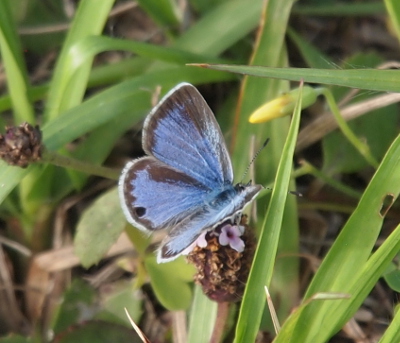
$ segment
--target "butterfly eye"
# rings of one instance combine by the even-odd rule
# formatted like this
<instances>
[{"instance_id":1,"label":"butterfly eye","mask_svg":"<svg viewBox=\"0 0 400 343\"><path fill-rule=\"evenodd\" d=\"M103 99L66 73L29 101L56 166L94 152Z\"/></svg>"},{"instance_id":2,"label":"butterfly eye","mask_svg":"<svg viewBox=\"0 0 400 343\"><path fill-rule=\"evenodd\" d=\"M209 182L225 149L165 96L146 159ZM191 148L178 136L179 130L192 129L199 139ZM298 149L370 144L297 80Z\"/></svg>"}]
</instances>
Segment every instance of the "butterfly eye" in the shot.
<instances>
[{"instance_id":1,"label":"butterfly eye","mask_svg":"<svg viewBox=\"0 0 400 343\"><path fill-rule=\"evenodd\" d=\"M136 207L135 210L137 217L139 217L139 218L144 216L146 213L146 209L143 207Z\"/></svg>"}]
</instances>

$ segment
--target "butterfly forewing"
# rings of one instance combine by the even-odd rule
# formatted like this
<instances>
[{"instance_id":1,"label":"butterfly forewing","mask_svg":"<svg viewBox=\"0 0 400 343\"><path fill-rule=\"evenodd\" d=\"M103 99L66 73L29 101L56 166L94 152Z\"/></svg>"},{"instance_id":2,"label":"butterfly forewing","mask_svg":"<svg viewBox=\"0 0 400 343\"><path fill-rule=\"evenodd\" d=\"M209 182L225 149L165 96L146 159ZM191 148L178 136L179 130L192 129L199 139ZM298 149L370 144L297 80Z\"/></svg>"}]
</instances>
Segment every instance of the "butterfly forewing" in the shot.
<instances>
[{"instance_id":1,"label":"butterfly forewing","mask_svg":"<svg viewBox=\"0 0 400 343\"><path fill-rule=\"evenodd\" d=\"M143 136L143 147L147 154L153 156L168 165L192 177L210 189L216 189L225 183L233 181L233 175L231 161L220 129L211 110L201 95L195 87L189 84L184 83L179 85L164 97L157 107L150 113L145 122Z\"/></svg>"}]
</instances>

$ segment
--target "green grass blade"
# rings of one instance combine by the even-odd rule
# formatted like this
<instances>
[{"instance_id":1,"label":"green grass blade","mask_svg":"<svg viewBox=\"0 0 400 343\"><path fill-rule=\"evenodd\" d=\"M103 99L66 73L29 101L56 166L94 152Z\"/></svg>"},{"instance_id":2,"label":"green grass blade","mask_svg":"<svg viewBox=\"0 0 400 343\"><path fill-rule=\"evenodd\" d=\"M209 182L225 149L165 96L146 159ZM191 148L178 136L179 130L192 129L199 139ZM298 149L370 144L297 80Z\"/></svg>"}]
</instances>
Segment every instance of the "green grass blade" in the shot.
<instances>
[{"instance_id":1,"label":"green grass blade","mask_svg":"<svg viewBox=\"0 0 400 343\"><path fill-rule=\"evenodd\" d=\"M91 60L85 62L80 68L79 73L75 73L71 66L70 55L72 46L77 42L88 36L101 34L114 0L105 0L101 1L93 0L84 0L80 2L77 11L59 57L54 71L54 75L50 85L45 115L45 120L54 119L62 112L80 103L82 100L87 85L87 81L91 67Z\"/></svg>"},{"instance_id":2,"label":"green grass blade","mask_svg":"<svg viewBox=\"0 0 400 343\"><path fill-rule=\"evenodd\" d=\"M328 69L289 68L274 68L254 66L234 65L200 65L200 66L216 70L255 76L263 77L284 79L292 81L298 81L303 80L308 83L315 83L335 85L347 87L389 92L400 92L400 71L396 70L357 69L336 70Z\"/></svg>"},{"instance_id":3,"label":"green grass blade","mask_svg":"<svg viewBox=\"0 0 400 343\"><path fill-rule=\"evenodd\" d=\"M4 67L7 79L7 85L13 108L15 123L20 124L25 121L33 124L35 122L33 109L27 96L29 86L27 73L22 54L22 49L19 38L18 38L15 25L13 22L12 16L8 0L0 1L0 50L2 58L2 62Z\"/></svg>"},{"instance_id":4,"label":"green grass blade","mask_svg":"<svg viewBox=\"0 0 400 343\"><path fill-rule=\"evenodd\" d=\"M212 301L205 296L200 286L195 285L194 292L194 296L190 313L189 327L188 334L188 343L200 343L209 341L214 328L215 323L217 314L217 303Z\"/></svg>"},{"instance_id":5,"label":"green grass blade","mask_svg":"<svg viewBox=\"0 0 400 343\"><path fill-rule=\"evenodd\" d=\"M294 114L285 145L282 152L282 157L278 169L269 207L263 225L263 229L257 247L240 311L236 332L235 342L254 342L256 337L265 303L265 299L264 286L269 284L271 280L281 229L284 210L284 205L287 197L291 174L293 157L299 128L301 108L301 91Z\"/></svg>"}]
</instances>

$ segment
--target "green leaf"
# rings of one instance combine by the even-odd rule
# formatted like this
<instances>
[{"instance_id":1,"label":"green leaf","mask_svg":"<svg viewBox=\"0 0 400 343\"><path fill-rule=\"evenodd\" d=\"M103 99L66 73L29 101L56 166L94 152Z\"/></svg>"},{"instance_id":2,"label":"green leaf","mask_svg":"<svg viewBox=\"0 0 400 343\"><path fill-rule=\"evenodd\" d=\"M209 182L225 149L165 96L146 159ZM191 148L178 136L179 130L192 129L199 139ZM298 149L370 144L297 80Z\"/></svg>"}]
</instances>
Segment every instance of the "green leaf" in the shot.
<instances>
[{"instance_id":1,"label":"green leaf","mask_svg":"<svg viewBox=\"0 0 400 343\"><path fill-rule=\"evenodd\" d=\"M88 267L98 262L110 248L125 228L126 222L120 206L117 188L114 188L98 198L82 215L77 227L77 232L74 241L75 253L79 258L83 266Z\"/></svg>"},{"instance_id":2,"label":"green leaf","mask_svg":"<svg viewBox=\"0 0 400 343\"><path fill-rule=\"evenodd\" d=\"M190 284L193 278L194 270L193 266L188 264L181 258L171 262L163 264L158 264L154 254L153 254L145 258L145 265L150 277L152 286L157 298L164 307L172 311L185 309L189 308L192 298L192 292Z\"/></svg>"}]
</instances>

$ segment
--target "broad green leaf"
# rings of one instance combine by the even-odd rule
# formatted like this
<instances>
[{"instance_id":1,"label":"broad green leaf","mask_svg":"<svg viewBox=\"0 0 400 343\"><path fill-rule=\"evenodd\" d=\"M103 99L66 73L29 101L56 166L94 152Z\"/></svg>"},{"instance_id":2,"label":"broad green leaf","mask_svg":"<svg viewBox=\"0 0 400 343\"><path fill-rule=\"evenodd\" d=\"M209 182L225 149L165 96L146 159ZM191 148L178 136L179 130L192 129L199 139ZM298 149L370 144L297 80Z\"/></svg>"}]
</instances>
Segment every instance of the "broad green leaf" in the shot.
<instances>
[{"instance_id":1,"label":"broad green leaf","mask_svg":"<svg viewBox=\"0 0 400 343\"><path fill-rule=\"evenodd\" d=\"M159 264L157 262L154 254L146 257L145 262L146 269L150 276L152 287L158 299L164 307L171 311L178 310L188 309L191 303L192 297L192 288L190 284L193 278L194 272L193 266L186 263L182 257L169 263Z\"/></svg>"},{"instance_id":2,"label":"broad green leaf","mask_svg":"<svg viewBox=\"0 0 400 343\"><path fill-rule=\"evenodd\" d=\"M75 253L79 258L83 266L88 267L98 262L110 248L125 228L126 222L120 206L117 188L114 188L98 198L82 215L77 227L77 232L74 241Z\"/></svg>"}]
</instances>

